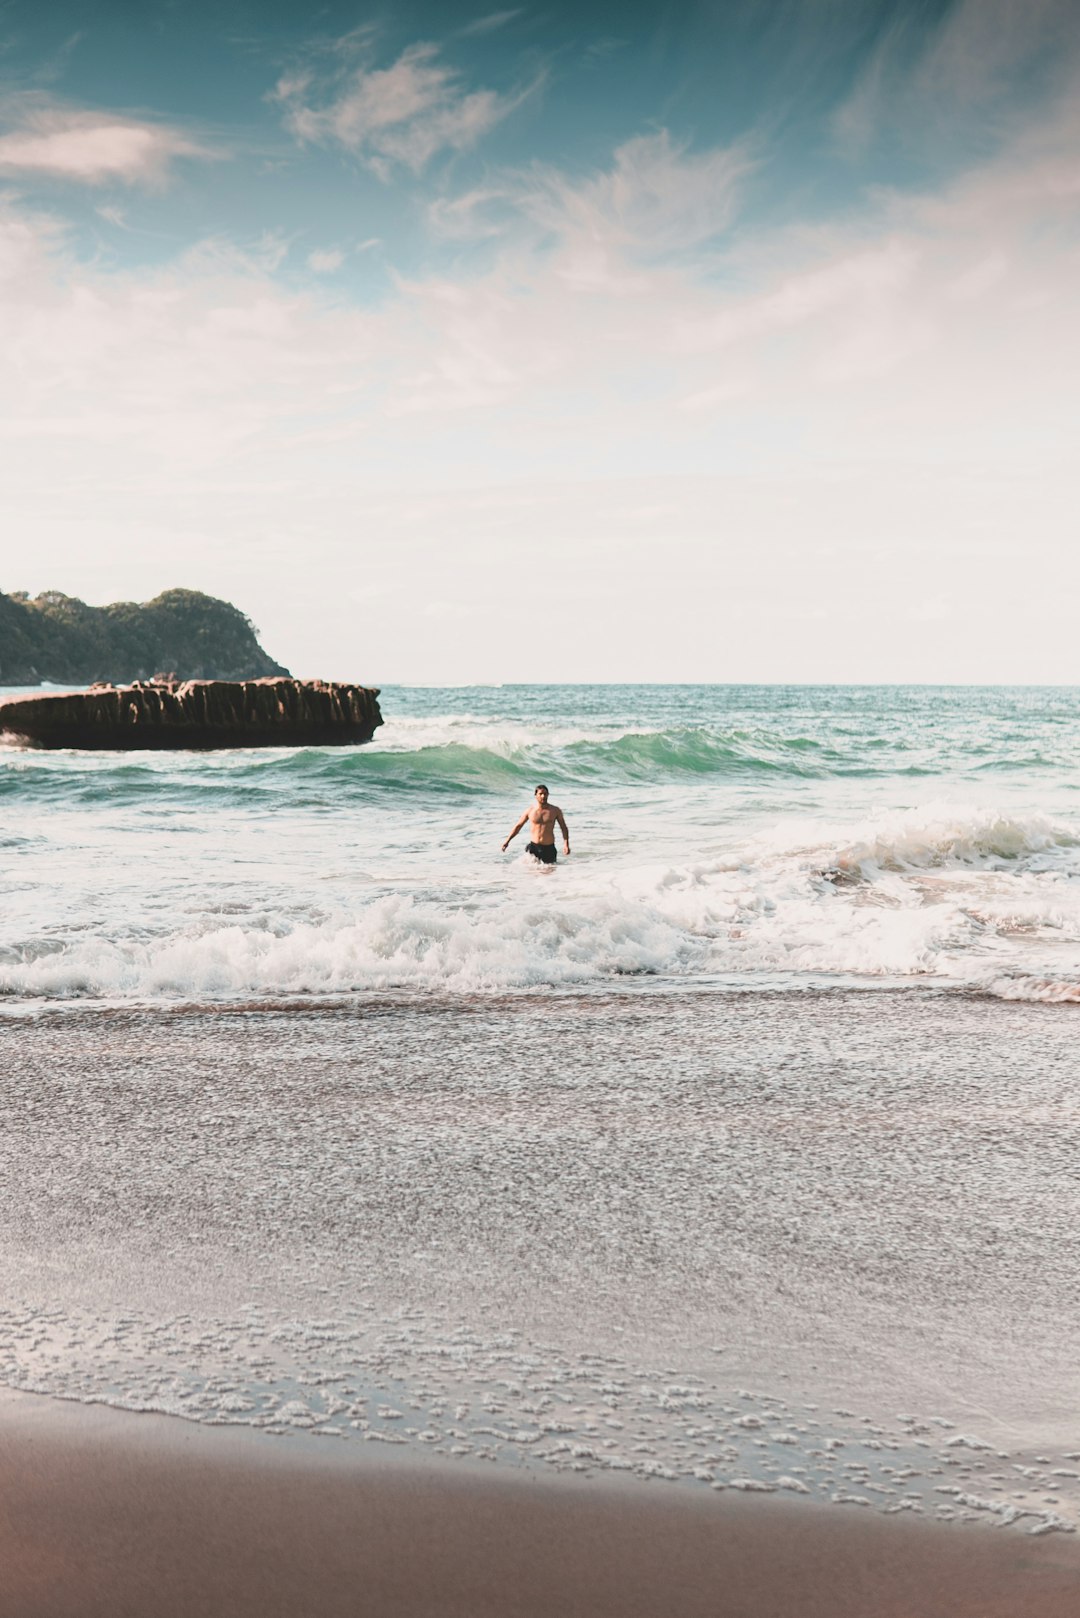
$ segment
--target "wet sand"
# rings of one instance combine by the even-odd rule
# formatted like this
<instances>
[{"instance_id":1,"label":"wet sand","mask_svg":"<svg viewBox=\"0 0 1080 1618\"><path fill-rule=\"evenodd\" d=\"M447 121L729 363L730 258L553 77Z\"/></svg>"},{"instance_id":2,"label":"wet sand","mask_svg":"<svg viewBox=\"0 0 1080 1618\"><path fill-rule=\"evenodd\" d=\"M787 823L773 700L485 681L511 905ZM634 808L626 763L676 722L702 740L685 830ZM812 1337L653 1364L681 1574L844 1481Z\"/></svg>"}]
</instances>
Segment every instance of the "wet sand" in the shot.
<instances>
[{"instance_id":1,"label":"wet sand","mask_svg":"<svg viewBox=\"0 0 1080 1618\"><path fill-rule=\"evenodd\" d=\"M389 1455L235 1431L210 1430L171 1419L8 1396L0 1410L0 1610L1 1618L262 1618L372 1614L394 1618L551 1618L555 1613L586 1618L668 1618L1071 1618L1080 1610L1080 1546L1068 1537L882 1519L856 1509L588 1479L536 1480L513 1471Z\"/></svg>"}]
</instances>

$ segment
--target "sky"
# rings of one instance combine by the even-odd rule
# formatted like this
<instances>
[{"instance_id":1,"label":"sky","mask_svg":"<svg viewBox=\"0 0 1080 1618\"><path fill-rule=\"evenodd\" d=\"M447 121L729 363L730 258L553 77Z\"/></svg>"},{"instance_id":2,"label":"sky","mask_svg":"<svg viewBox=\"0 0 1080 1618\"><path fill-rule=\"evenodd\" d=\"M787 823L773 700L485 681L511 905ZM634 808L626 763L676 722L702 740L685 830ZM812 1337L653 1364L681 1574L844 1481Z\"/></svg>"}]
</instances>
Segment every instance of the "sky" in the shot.
<instances>
[{"instance_id":1,"label":"sky","mask_svg":"<svg viewBox=\"0 0 1080 1618\"><path fill-rule=\"evenodd\" d=\"M651 5L550 1L489 11L455 1L385 6L230 0L0 0L0 590L61 590L97 604L183 586L230 599L252 617L268 651L300 675L424 685L526 681L1079 682L1080 6L1073 0L710 0Z\"/></svg>"}]
</instances>

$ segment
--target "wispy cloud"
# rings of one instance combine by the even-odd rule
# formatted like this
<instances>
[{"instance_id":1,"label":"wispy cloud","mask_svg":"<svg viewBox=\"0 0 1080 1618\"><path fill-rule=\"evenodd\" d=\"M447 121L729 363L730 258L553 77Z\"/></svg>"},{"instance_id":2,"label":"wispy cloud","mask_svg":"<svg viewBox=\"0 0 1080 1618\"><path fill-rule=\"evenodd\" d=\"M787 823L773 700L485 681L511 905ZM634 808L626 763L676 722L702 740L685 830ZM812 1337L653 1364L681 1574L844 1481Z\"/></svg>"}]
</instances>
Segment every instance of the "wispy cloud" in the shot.
<instances>
[{"instance_id":1,"label":"wispy cloud","mask_svg":"<svg viewBox=\"0 0 1080 1618\"><path fill-rule=\"evenodd\" d=\"M764 291L740 298L729 298L713 319L703 322L698 317L683 328L686 349L700 351L763 338L775 332L830 320L839 314L844 330L850 333L865 308L895 307L903 299L919 267L920 255L914 241L899 236L859 249L849 243L820 266L801 267Z\"/></svg>"},{"instance_id":2,"label":"wispy cloud","mask_svg":"<svg viewBox=\"0 0 1080 1618\"><path fill-rule=\"evenodd\" d=\"M406 49L390 67L380 68L365 63L336 68L328 77L308 68L282 76L272 95L284 108L286 126L301 142L344 147L368 164L385 179L397 165L419 174L439 151L470 149L519 105L526 91L508 97L489 89L465 89L459 71L442 60L437 45L419 42Z\"/></svg>"},{"instance_id":3,"label":"wispy cloud","mask_svg":"<svg viewBox=\"0 0 1080 1618\"><path fill-rule=\"evenodd\" d=\"M502 235L508 204L512 206L513 194L509 187L487 186L476 188L456 196L436 198L428 208L428 223L435 235L449 239L468 240L480 240ZM503 217L495 217L500 211Z\"/></svg>"},{"instance_id":4,"label":"wispy cloud","mask_svg":"<svg viewBox=\"0 0 1080 1618\"><path fill-rule=\"evenodd\" d=\"M307 265L315 274L332 274L343 266L345 254L339 249L315 249L307 255Z\"/></svg>"},{"instance_id":5,"label":"wispy cloud","mask_svg":"<svg viewBox=\"0 0 1080 1618\"><path fill-rule=\"evenodd\" d=\"M61 80L68 70L72 56L85 37L85 30L78 30L64 39L48 58L40 64L34 77L39 85L49 84Z\"/></svg>"},{"instance_id":6,"label":"wispy cloud","mask_svg":"<svg viewBox=\"0 0 1080 1618\"><path fill-rule=\"evenodd\" d=\"M21 94L0 102L0 124L7 127L0 137L0 173L11 175L40 175L94 186L118 182L129 185L159 186L166 181L171 164L178 158L210 159L217 154L175 128L114 113L75 107L38 95Z\"/></svg>"},{"instance_id":7,"label":"wispy cloud","mask_svg":"<svg viewBox=\"0 0 1080 1618\"><path fill-rule=\"evenodd\" d=\"M660 252L694 247L717 236L731 224L741 183L755 167L755 159L746 147L722 148L695 154L662 131L632 139L616 149L610 169L578 182L554 170L535 169L518 196L519 206L543 226L560 236L612 246L650 248Z\"/></svg>"},{"instance_id":8,"label":"wispy cloud","mask_svg":"<svg viewBox=\"0 0 1080 1618\"><path fill-rule=\"evenodd\" d=\"M489 34L502 28L523 14L524 8L519 7L495 12L479 17L461 28L460 32L463 37Z\"/></svg>"},{"instance_id":9,"label":"wispy cloud","mask_svg":"<svg viewBox=\"0 0 1080 1618\"><path fill-rule=\"evenodd\" d=\"M1019 75L1038 61L1051 68L1063 65L1063 58L1071 57L1074 65L1080 45L1080 16L1074 0L960 0L948 14L941 30L933 37L916 73L916 87L926 101L937 100L942 107L953 113L957 104L980 107L1000 97L1014 95Z\"/></svg>"},{"instance_id":10,"label":"wispy cloud","mask_svg":"<svg viewBox=\"0 0 1080 1618\"><path fill-rule=\"evenodd\" d=\"M1073 92L1080 63L1080 10L1073 0L957 0L935 24L915 8L894 16L849 95L835 112L833 125L843 145L863 150L884 132L899 132L910 143L939 147L945 138L950 148L957 139L974 138L985 148L989 141L1013 133L1028 120L1031 97Z\"/></svg>"},{"instance_id":11,"label":"wispy cloud","mask_svg":"<svg viewBox=\"0 0 1080 1618\"><path fill-rule=\"evenodd\" d=\"M193 245L184 256L184 263L189 272L193 271L200 275L222 271L259 277L272 277L288 258L292 243L291 238L283 231L267 229L253 239L242 243L224 235L207 237Z\"/></svg>"},{"instance_id":12,"label":"wispy cloud","mask_svg":"<svg viewBox=\"0 0 1080 1618\"><path fill-rule=\"evenodd\" d=\"M607 279L614 290L634 263L658 262L668 255L690 252L725 235L735 218L743 187L759 162L748 148L736 147L693 153L663 130L631 139L615 150L611 167L586 176L573 176L547 165L500 173L491 182L455 196L437 198L428 208L429 225L436 235L457 240L530 237L559 245L563 274L584 283ZM617 276L611 268L618 262L622 269Z\"/></svg>"}]
</instances>

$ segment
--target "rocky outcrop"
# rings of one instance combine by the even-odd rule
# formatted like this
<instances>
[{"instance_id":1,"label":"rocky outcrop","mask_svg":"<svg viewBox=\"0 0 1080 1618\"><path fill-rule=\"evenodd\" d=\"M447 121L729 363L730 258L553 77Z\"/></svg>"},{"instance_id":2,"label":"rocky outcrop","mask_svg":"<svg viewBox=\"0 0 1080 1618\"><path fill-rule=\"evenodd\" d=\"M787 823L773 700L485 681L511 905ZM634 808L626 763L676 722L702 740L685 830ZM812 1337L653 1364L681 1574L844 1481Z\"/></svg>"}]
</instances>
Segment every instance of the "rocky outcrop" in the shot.
<instances>
[{"instance_id":1,"label":"rocky outcrop","mask_svg":"<svg viewBox=\"0 0 1080 1618\"><path fill-rule=\"evenodd\" d=\"M357 744L368 741L383 721L377 701L379 690L341 683L268 678L241 682L201 681L136 683L129 686L102 686L83 692L16 697L0 701L0 732L34 745L55 748L142 750Z\"/></svg>"}]
</instances>

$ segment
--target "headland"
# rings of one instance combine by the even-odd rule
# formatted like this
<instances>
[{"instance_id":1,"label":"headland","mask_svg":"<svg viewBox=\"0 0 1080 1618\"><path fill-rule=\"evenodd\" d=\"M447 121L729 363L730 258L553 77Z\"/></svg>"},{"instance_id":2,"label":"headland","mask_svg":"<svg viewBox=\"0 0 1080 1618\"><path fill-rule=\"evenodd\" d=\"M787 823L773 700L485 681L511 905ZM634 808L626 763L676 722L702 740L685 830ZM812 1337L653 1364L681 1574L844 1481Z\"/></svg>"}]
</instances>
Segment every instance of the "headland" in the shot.
<instances>
[{"instance_id":1,"label":"headland","mask_svg":"<svg viewBox=\"0 0 1080 1618\"><path fill-rule=\"evenodd\" d=\"M190 589L173 588L144 603L116 602L98 608L54 589L32 598L25 592L0 593L0 683L7 686L34 685L44 681L81 688L99 681L122 683L150 679L158 670L176 670L182 679L245 681L269 677L288 678L291 672L264 652L250 618L230 603Z\"/></svg>"}]
</instances>

